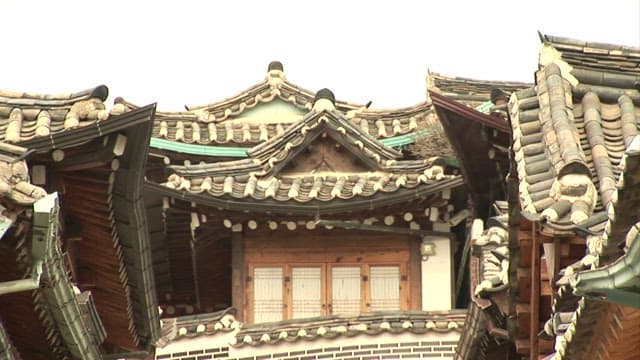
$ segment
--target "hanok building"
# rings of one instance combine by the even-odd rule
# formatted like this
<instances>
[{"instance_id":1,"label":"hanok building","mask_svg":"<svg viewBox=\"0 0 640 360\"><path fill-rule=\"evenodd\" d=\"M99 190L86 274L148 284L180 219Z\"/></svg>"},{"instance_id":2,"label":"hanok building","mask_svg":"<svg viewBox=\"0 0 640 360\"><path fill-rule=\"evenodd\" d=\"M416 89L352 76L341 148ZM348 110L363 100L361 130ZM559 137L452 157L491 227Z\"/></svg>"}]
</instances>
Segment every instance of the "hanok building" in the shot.
<instances>
[{"instance_id":1,"label":"hanok building","mask_svg":"<svg viewBox=\"0 0 640 360\"><path fill-rule=\"evenodd\" d=\"M393 111L371 110L366 106L337 101L328 89L314 94L286 81L281 63L272 63L264 81L234 97L218 103L188 108L184 112L156 114L147 176L146 197L148 215L159 220L150 226L154 249L154 267L159 302L164 311L163 335L157 350L157 359L179 359L193 355L240 357L296 357L300 355L342 357L407 353L452 357L465 313L455 309L454 279L458 274L454 266L461 253L468 210L467 196L459 170L447 156L452 154L448 145L437 148L428 156L419 156L399 147L411 144L416 134L433 133L445 138L427 103ZM135 106L118 98L117 102L135 110Z\"/></svg>"},{"instance_id":2,"label":"hanok building","mask_svg":"<svg viewBox=\"0 0 640 360\"><path fill-rule=\"evenodd\" d=\"M634 359L639 357L640 279L638 190L640 146L640 48L594 43L543 35L535 86L514 93L509 100L510 127L501 131L502 125L489 125L486 115L461 108L455 100L442 98L434 102L437 114L511 134L512 155L507 183L507 202L497 203L495 215L484 224L479 218L471 232L473 252L471 268L473 299L469 308L467 324L458 347L458 358L519 357L565 359ZM493 139L485 138L487 148L494 145Z\"/></svg>"},{"instance_id":3,"label":"hanok building","mask_svg":"<svg viewBox=\"0 0 640 360\"><path fill-rule=\"evenodd\" d=\"M103 103L107 96L107 87L101 87L69 95L42 95L23 93L0 92L0 354L3 359L94 359L150 356L161 333L153 274L151 267L151 252L142 197L143 175L155 106L151 105L132 111L116 106L109 113Z\"/></svg>"}]
</instances>

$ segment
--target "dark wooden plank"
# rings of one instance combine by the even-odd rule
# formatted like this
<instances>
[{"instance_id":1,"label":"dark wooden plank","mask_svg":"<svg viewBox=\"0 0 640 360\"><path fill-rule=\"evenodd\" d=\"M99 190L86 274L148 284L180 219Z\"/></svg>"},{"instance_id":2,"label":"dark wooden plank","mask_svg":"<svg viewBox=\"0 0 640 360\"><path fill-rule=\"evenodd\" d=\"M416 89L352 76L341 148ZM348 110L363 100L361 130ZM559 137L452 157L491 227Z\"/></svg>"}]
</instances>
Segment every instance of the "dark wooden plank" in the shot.
<instances>
[{"instance_id":1,"label":"dark wooden plank","mask_svg":"<svg viewBox=\"0 0 640 360\"><path fill-rule=\"evenodd\" d=\"M246 276L245 269L245 248L244 239L241 233L234 232L232 235L231 246L231 259L232 277L231 281L232 287L232 305L237 311L236 319L241 322L244 322L246 317L245 310L245 280Z\"/></svg>"},{"instance_id":2,"label":"dark wooden plank","mask_svg":"<svg viewBox=\"0 0 640 360\"><path fill-rule=\"evenodd\" d=\"M540 259L540 249L541 245L538 238L535 223L531 231L532 235L532 243L530 256L531 262L531 283L530 306L531 306L529 336L531 346L530 347L530 359L538 359L539 350L538 345L538 331L539 321L540 299L541 264Z\"/></svg>"},{"instance_id":3,"label":"dark wooden plank","mask_svg":"<svg viewBox=\"0 0 640 360\"><path fill-rule=\"evenodd\" d=\"M420 248L421 240L415 239L409 239L409 275L410 309L421 309L422 305L421 276L421 261ZM451 303L455 304L455 301Z\"/></svg>"}]
</instances>

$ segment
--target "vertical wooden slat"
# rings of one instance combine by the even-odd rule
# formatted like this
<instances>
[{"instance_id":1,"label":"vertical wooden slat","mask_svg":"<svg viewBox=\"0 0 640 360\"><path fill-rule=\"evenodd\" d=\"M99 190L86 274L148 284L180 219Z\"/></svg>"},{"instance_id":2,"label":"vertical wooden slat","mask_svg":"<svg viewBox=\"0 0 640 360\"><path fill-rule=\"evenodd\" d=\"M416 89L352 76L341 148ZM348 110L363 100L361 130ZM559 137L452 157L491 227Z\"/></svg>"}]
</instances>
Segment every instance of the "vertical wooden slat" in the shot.
<instances>
[{"instance_id":1,"label":"vertical wooden slat","mask_svg":"<svg viewBox=\"0 0 640 360\"><path fill-rule=\"evenodd\" d=\"M399 300L400 310L409 310L411 305L410 292L410 285L408 271L406 264L403 263L398 265L399 267Z\"/></svg>"},{"instance_id":2,"label":"vertical wooden slat","mask_svg":"<svg viewBox=\"0 0 640 360\"><path fill-rule=\"evenodd\" d=\"M420 309L422 305L421 276L421 258L419 250L420 246L420 240L416 239L410 239L409 242L409 265L408 276L409 286L407 290L409 293L410 302L409 309Z\"/></svg>"},{"instance_id":3,"label":"vertical wooden slat","mask_svg":"<svg viewBox=\"0 0 640 360\"><path fill-rule=\"evenodd\" d=\"M232 277L231 281L232 291L232 305L237 311L237 319L241 322L248 318L246 313L245 284L246 275L245 270L244 247L244 240L240 233L232 233L231 246L231 257Z\"/></svg>"},{"instance_id":4,"label":"vertical wooden slat","mask_svg":"<svg viewBox=\"0 0 640 360\"><path fill-rule=\"evenodd\" d=\"M540 247L539 238L537 235L537 228L535 223L534 223L531 230L532 237L531 256L531 287L530 304L531 308L530 317L530 327L529 331L530 347L530 359L538 359L539 350L538 345L538 332L539 322L540 300L540 283L541 279L540 256Z\"/></svg>"},{"instance_id":5,"label":"vertical wooden slat","mask_svg":"<svg viewBox=\"0 0 640 360\"><path fill-rule=\"evenodd\" d=\"M370 300L370 277L369 266L363 265L361 267L361 276L362 280L361 291L361 312L369 312L371 307Z\"/></svg>"},{"instance_id":6,"label":"vertical wooden slat","mask_svg":"<svg viewBox=\"0 0 640 360\"><path fill-rule=\"evenodd\" d=\"M283 319L291 319L292 315L292 298L291 277L291 273L292 273L290 264L284 264L283 267L284 271L283 276Z\"/></svg>"}]
</instances>

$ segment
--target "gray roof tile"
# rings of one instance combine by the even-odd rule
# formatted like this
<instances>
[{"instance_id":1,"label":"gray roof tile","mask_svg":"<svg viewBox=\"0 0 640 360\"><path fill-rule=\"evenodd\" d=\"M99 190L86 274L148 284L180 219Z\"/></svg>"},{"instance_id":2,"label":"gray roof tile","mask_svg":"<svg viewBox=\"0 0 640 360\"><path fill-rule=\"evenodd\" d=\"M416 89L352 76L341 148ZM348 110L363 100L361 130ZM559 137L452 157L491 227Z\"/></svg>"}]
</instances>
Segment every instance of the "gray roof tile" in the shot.
<instances>
[{"instance_id":1,"label":"gray roof tile","mask_svg":"<svg viewBox=\"0 0 640 360\"><path fill-rule=\"evenodd\" d=\"M554 223L576 223L584 221L605 208L612 198L614 184L621 171L619 165L624 152L640 129L640 98L635 99L640 78L640 66L628 64L635 61L640 65L640 49L600 44L602 51L592 51L596 45L583 42L549 36L544 36L536 87L516 92L510 102L514 141L514 148L520 180L520 193L524 210L543 217ZM563 182L564 174L587 175L586 179L574 179ZM564 200L571 202L568 209Z\"/></svg>"},{"instance_id":2,"label":"gray roof tile","mask_svg":"<svg viewBox=\"0 0 640 360\"><path fill-rule=\"evenodd\" d=\"M435 184L442 180L452 180L458 175L444 174L443 163L437 158L422 160L401 160L402 154L395 150L384 145L355 126L337 110L328 111L312 111L304 118L291 126L281 134L262 143L248 150L250 158L246 159L205 164L171 167L175 172L164 185L172 189L185 190L193 194L204 194L215 197L248 198L259 200L273 199L277 201L289 201L306 202L317 200L325 202L335 199L349 199L355 197L369 197L379 193L391 193L403 188L408 189ZM369 166L370 171L353 173L332 172L318 175L279 175L280 170L321 133L325 133L347 149L357 158Z\"/></svg>"}]
</instances>

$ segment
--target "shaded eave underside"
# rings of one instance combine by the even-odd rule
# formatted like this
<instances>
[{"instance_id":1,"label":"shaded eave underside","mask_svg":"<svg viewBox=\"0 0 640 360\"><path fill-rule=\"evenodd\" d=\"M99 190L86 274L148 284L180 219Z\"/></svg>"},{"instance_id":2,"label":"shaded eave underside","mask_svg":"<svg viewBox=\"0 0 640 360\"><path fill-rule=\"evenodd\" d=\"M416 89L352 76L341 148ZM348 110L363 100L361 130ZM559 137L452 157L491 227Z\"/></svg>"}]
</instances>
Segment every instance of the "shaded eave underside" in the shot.
<instances>
[{"instance_id":1,"label":"shaded eave underside","mask_svg":"<svg viewBox=\"0 0 640 360\"><path fill-rule=\"evenodd\" d=\"M134 321L140 332L152 342L159 336L159 321L156 309L155 289L152 270L149 265L151 256L146 233L140 233L140 222L145 220L139 211L133 211L139 208L143 209L141 193L141 188L138 194L133 193L133 184L143 177L142 167L147 153L152 123L155 112L155 103L146 106L81 127L54 134L48 137L35 138L18 144L32 151L43 153L56 149L79 146L93 139L120 132L128 134L133 140L129 143L121 167L117 173L118 178L116 182L114 202L120 202L121 206L114 203L114 210L117 219L128 219L116 225L122 241L127 238L132 242L137 242L137 245L129 244L122 248L127 259L132 259L136 269L132 269L131 265L127 265L127 271L130 275L129 280L135 281L135 285L131 288L135 300L132 302L137 315ZM138 159L131 159L132 155Z\"/></svg>"},{"instance_id":2,"label":"shaded eave underside","mask_svg":"<svg viewBox=\"0 0 640 360\"><path fill-rule=\"evenodd\" d=\"M487 115L467 106L436 92L430 90L429 94L432 100L434 106L443 108L459 115L467 119L480 123L489 127L506 133L510 132L509 124L502 117Z\"/></svg>"}]
</instances>

